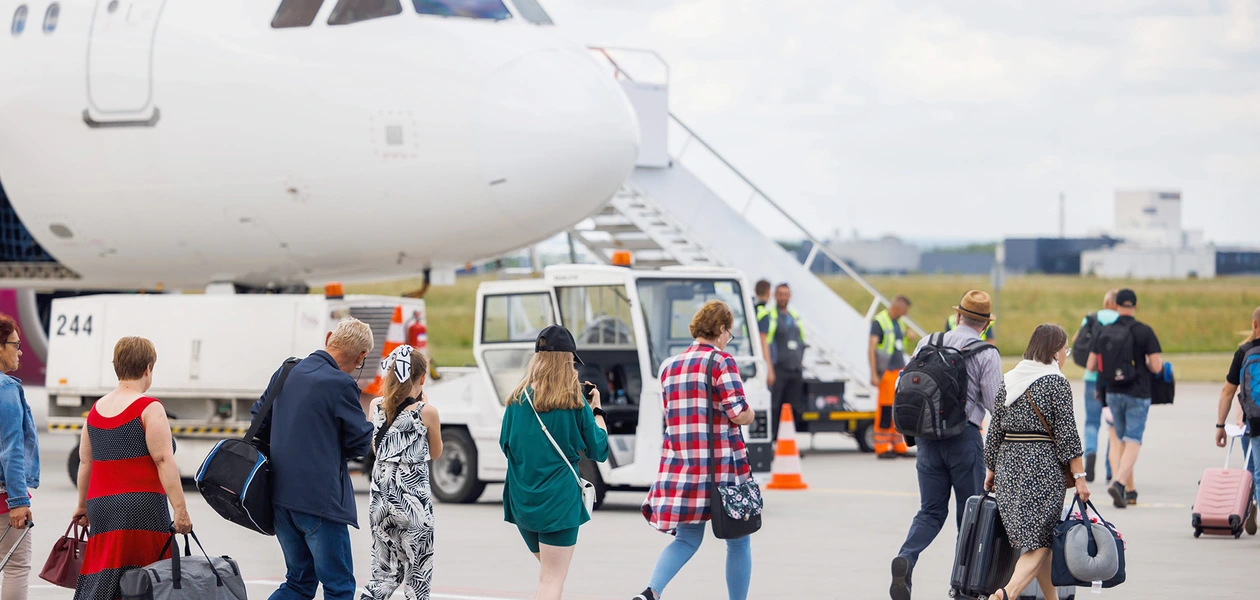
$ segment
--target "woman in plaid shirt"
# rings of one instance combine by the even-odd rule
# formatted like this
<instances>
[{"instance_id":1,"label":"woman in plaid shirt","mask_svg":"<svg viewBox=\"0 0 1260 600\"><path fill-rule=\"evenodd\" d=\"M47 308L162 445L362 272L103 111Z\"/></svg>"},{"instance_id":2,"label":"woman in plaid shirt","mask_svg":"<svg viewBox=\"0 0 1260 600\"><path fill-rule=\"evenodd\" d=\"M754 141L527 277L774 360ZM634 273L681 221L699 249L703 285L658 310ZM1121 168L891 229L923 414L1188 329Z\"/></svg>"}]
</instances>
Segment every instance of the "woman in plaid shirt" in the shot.
<instances>
[{"instance_id":1,"label":"woman in plaid shirt","mask_svg":"<svg viewBox=\"0 0 1260 600\"><path fill-rule=\"evenodd\" d=\"M633 600L656 600L669 582L698 549L703 539L706 521L710 519L708 491L714 467L720 481L733 482L752 477L740 426L751 423L754 416L748 405L735 361L723 351L733 336L734 316L729 307L720 301L709 301L697 312L690 325L690 332L696 341L684 351L663 363L662 379L666 428L658 477L641 509L648 522L660 531L675 534L675 539L659 556L647 588ZM726 578L729 599L746 600L751 574L751 553L749 537L727 540ZM716 466L710 459L708 446L711 435L715 437ZM719 402L711 401L707 384L711 375Z\"/></svg>"}]
</instances>

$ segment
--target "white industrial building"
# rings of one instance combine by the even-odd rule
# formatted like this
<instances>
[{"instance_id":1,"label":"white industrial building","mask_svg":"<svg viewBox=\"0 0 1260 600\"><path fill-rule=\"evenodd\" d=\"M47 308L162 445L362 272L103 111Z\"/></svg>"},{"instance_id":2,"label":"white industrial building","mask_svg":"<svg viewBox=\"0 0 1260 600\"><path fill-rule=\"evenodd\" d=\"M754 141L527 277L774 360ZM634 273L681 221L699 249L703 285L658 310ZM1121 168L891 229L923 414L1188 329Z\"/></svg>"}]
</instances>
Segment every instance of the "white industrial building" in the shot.
<instances>
[{"instance_id":1,"label":"white industrial building","mask_svg":"<svg viewBox=\"0 0 1260 600\"><path fill-rule=\"evenodd\" d=\"M1182 200L1180 191L1160 190L1132 191L1116 191L1115 227L1111 234L1126 241L1114 247L1081 252L1081 274L1110 278L1163 279L1211 278L1216 276L1216 248L1204 243L1202 230L1186 231L1182 226Z\"/></svg>"},{"instance_id":2,"label":"white industrial building","mask_svg":"<svg viewBox=\"0 0 1260 600\"><path fill-rule=\"evenodd\" d=\"M837 240L827 243L830 249L860 272L871 273L907 273L917 271L920 266L921 252L917 246L905 242L895 236L888 235L878 239L857 239Z\"/></svg>"}]
</instances>

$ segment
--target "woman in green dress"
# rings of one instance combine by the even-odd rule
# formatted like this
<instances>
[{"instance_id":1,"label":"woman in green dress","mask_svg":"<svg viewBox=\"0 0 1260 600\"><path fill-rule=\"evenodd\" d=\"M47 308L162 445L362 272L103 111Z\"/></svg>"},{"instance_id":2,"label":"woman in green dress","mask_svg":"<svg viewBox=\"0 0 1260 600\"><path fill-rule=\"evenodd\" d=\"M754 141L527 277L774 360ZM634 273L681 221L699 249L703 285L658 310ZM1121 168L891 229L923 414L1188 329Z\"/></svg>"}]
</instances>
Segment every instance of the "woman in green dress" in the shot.
<instances>
[{"instance_id":1,"label":"woman in green dress","mask_svg":"<svg viewBox=\"0 0 1260 600\"><path fill-rule=\"evenodd\" d=\"M605 423L598 392L592 388L589 403L584 400L575 365L578 360L573 336L561 326L546 327L539 336L524 379L509 396L502 424L500 443L508 464L503 496L505 520L516 525L527 546L539 561L541 566L536 598L540 600L560 600L581 525L591 519L584 505L577 469L582 455L599 462L607 460L609 452Z\"/></svg>"}]
</instances>

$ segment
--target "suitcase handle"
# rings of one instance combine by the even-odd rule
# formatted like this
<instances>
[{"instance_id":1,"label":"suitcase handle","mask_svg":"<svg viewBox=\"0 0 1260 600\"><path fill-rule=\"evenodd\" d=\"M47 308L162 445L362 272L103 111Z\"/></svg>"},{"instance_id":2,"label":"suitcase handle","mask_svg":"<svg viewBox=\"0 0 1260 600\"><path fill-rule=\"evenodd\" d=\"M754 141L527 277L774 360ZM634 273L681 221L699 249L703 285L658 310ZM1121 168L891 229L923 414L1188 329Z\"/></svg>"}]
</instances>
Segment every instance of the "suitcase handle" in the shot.
<instances>
[{"instance_id":1,"label":"suitcase handle","mask_svg":"<svg viewBox=\"0 0 1260 600\"><path fill-rule=\"evenodd\" d=\"M25 526L22 530L17 542L13 545L9 551L0 562L0 569L4 568L21 543L35 525L32 520L27 519ZM0 542L4 539L12 528L12 524L5 528L4 534L0 535Z\"/></svg>"},{"instance_id":2,"label":"suitcase handle","mask_svg":"<svg viewBox=\"0 0 1260 600\"><path fill-rule=\"evenodd\" d=\"M1232 453L1234 446L1234 442L1240 438L1242 434L1235 436L1230 436L1230 442L1227 450L1227 454L1224 467L1226 469L1230 468ZM1249 446L1244 458L1243 468L1247 469L1250 464L1252 453L1254 450L1254 444Z\"/></svg>"}]
</instances>

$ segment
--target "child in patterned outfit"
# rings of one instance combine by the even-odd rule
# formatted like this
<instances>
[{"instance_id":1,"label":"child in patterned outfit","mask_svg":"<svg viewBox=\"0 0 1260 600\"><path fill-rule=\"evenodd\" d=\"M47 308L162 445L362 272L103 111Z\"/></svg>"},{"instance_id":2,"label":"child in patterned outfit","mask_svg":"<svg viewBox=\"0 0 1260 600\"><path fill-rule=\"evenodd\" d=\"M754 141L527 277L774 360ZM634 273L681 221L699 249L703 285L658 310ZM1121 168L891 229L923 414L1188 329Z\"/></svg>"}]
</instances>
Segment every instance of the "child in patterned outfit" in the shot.
<instances>
[{"instance_id":1,"label":"child in patterned outfit","mask_svg":"<svg viewBox=\"0 0 1260 600\"><path fill-rule=\"evenodd\" d=\"M406 344L394 350L382 363L384 396L372 402L373 446L376 456L372 472L370 518L373 541L371 580L361 598L365 600L387 600L399 586L406 584L408 600L429 600L431 591L434 545L434 519L428 467L428 460L436 460L442 453L439 416L436 408L423 401L422 389L427 375L427 364L424 357Z\"/></svg>"}]
</instances>

